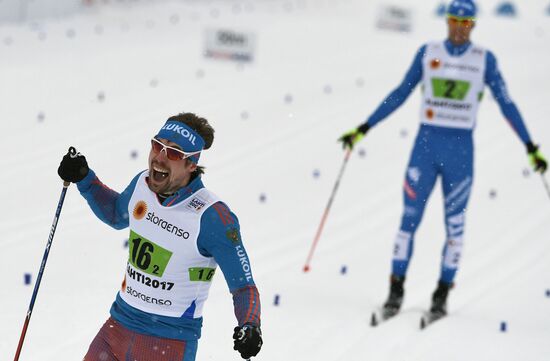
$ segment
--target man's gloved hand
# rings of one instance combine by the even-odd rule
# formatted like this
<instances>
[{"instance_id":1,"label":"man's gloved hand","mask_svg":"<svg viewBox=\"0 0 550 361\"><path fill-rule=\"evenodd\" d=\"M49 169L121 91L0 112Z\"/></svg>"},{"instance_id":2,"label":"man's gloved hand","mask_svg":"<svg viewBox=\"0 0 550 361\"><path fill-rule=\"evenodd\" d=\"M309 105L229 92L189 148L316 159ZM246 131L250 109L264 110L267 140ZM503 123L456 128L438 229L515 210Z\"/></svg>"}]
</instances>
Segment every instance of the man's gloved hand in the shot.
<instances>
[{"instance_id":1,"label":"man's gloved hand","mask_svg":"<svg viewBox=\"0 0 550 361\"><path fill-rule=\"evenodd\" d=\"M535 171L536 172L544 173L547 169L548 165L547 161L542 154L538 149L539 147L530 142L526 144L529 160Z\"/></svg>"},{"instance_id":2,"label":"man's gloved hand","mask_svg":"<svg viewBox=\"0 0 550 361\"><path fill-rule=\"evenodd\" d=\"M75 183L80 181L85 178L89 171L89 168L85 157L79 153L77 153L75 148L71 146L66 154L63 158L58 169L58 174L64 181L69 182Z\"/></svg>"},{"instance_id":3,"label":"man's gloved hand","mask_svg":"<svg viewBox=\"0 0 550 361\"><path fill-rule=\"evenodd\" d=\"M364 124L345 133L337 140L342 142L343 149L350 148L348 149L353 149L354 145L360 141L364 136L369 129L370 128L366 122Z\"/></svg>"},{"instance_id":4,"label":"man's gloved hand","mask_svg":"<svg viewBox=\"0 0 550 361\"><path fill-rule=\"evenodd\" d=\"M260 327L251 325L244 325L243 327L239 326L234 328L234 332L233 336L234 342L234 350L238 351L243 359L248 359L253 356L256 356L260 350L263 344Z\"/></svg>"}]
</instances>

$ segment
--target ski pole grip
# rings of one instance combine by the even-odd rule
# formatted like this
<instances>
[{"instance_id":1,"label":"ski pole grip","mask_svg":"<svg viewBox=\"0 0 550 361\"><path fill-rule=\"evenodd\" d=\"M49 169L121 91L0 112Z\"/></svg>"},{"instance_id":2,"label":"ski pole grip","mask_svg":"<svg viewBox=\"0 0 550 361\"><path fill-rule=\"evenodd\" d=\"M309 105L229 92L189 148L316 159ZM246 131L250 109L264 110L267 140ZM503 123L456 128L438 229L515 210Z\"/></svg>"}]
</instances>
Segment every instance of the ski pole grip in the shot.
<instances>
[{"instance_id":1,"label":"ski pole grip","mask_svg":"<svg viewBox=\"0 0 550 361\"><path fill-rule=\"evenodd\" d=\"M68 150L68 152L71 158L75 158L79 155L78 154L76 150L75 147L71 146L70 146ZM67 188L70 186L70 182L66 181L63 182L63 187L66 188Z\"/></svg>"},{"instance_id":2,"label":"ski pole grip","mask_svg":"<svg viewBox=\"0 0 550 361\"><path fill-rule=\"evenodd\" d=\"M78 154L76 150L73 146L70 146L68 151L71 158L75 158L79 155Z\"/></svg>"}]
</instances>

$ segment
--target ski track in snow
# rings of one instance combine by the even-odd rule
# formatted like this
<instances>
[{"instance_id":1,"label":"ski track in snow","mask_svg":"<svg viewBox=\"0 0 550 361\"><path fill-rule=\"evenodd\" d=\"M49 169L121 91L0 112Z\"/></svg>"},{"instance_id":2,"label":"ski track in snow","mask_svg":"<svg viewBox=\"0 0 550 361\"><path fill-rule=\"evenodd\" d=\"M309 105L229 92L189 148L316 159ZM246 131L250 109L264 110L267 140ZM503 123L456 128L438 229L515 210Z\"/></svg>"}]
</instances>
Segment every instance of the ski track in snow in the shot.
<instances>
[{"instance_id":1,"label":"ski track in snow","mask_svg":"<svg viewBox=\"0 0 550 361\"><path fill-rule=\"evenodd\" d=\"M437 281L444 234L441 188L437 183L416 236L415 255L410 265L402 314L376 328L370 328L370 314L387 296L391 251L402 211L402 181L418 125L420 90L416 90L399 110L370 132L359 146L367 155L352 154L311 265L311 271L304 275L302 268L344 155L336 141L340 134L361 122L400 81L420 44L446 36L445 21L433 15L438 1L401 0L393 3L414 9L412 33L383 32L374 26L381 1L339 0L240 1L135 3L95 7L80 15L38 22L46 37L42 42L29 24L0 24L0 146L3 186L0 190L1 299L0 360L10 360L14 355L33 287L22 284L25 272L35 281L61 188L55 169L70 144L78 147L103 182L121 192L135 174L146 167L149 141L167 117L181 111L192 111L209 119L216 130L215 145L200 158L207 169L203 182L226 201L238 216L261 296L264 346L257 360L420 360L544 360L550 352L550 279L550 202L538 174L522 174L529 167L523 146L504 120L488 88L480 108L475 138L476 150L474 184L467 217L463 260L449 302L450 315L422 332L417 328ZM113 231L96 219L73 185L66 198L20 360L80 360L104 320L122 280L127 255L123 245L128 231ZM547 100L550 57L550 24L544 12L547 1L516 2L521 15L516 19L497 18L493 13L497 0L484 0L472 41L492 50L534 140L542 145L542 152L550 157L550 104ZM223 277L216 277L204 313L204 328L196 360L239 360L232 348L233 308ZM255 63L242 65L203 58L202 32L209 26L256 32L258 43ZM500 332L500 322L507 322L507 333ZM179 23L169 22L172 15L179 15ZM100 36L93 31L98 25L104 30ZM273 304L275 295L281 296L279 306Z\"/></svg>"}]
</instances>

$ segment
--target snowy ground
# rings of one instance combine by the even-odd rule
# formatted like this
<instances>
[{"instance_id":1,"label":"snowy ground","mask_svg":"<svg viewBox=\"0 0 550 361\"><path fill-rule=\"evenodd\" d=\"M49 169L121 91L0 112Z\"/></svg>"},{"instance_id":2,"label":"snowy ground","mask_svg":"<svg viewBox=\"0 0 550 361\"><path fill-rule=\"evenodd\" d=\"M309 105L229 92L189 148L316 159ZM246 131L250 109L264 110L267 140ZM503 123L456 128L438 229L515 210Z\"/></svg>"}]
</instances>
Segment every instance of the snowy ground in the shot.
<instances>
[{"instance_id":1,"label":"snowy ground","mask_svg":"<svg viewBox=\"0 0 550 361\"><path fill-rule=\"evenodd\" d=\"M186 110L208 118L217 131L213 148L200 159L207 168L205 184L224 199L240 218L242 232L262 299L264 346L257 360L546 360L550 352L550 236L550 201L537 174L530 174L524 148L502 117L488 90L480 111L476 139L475 183L467 219L465 254L449 303L451 316L423 332L418 330L419 317L428 304L439 274L439 256L445 236L439 184L434 191L419 232L406 287L407 293L402 315L376 329L369 327L369 313L386 298L392 246L402 210L401 187L406 164L418 125L419 91L399 110L367 136L350 161L308 275L301 270L343 157L335 138L364 119L403 76L417 48L426 40L441 39L447 34L443 20L433 15L438 1L393 1L414 8L414 27L412 33L381 32L374 25L381 1L341 0L257 1L253 2L207 1L144 3L93 8L83 15L31 24L0 26L0 166L2 176L0 221L2 286L0 290L0 360L10 360L14 355L33 287L23 282L25 272L35 280L61 188L55 169L69 145L75 145L106 184L120 191L146 163L149 140L168 116ZM96 219L73 185L68 193L20 360L79 360L106 317L121 281L127 256L123 247L128 231L114 231ZM499 19L492 14L496 1L485 0L473 39L496 53L503 74L533 136L550 156L550 106L547 83L550 79L550 17L544 14L547 1L520 2L518 19ZM222 277L216 278L205 308L205 320L197 360L239 360L230 340L234 321L231 299ZM202 58L202 34L208 26L256 32L258 43L256 62L244 65ZM507 322L508 331L500 332L501 322Z\"/></svg>"}]
</instances>

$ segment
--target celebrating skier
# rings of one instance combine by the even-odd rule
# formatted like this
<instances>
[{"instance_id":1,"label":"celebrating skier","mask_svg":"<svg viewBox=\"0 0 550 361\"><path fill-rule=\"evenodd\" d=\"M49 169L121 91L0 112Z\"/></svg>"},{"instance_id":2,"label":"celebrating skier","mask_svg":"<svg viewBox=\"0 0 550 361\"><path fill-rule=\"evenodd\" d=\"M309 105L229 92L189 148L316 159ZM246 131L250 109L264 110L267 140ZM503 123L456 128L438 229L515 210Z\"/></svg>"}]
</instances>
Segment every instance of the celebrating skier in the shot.
<instances>
[{"instance_id":1,"label":"celebrating skier","mask_svg":"<svg viewBox=\"0 0 550 361\"><path fill-rule=\"evenodd\" d=\"M387 319L399 312L404 296L404 283L409 263L413 252L414 236L419 225L428 199L437 178L441 177L445 208L446 240L443 251L440 278L432 298L430 316L435 319L447 313L447 297L459 265L462 250L465 214L473 180L473 147L472 134L476 124L477 110L482 98L484 86L488 85L504 116L526 147L529 159L535 171L545 173L548 163L532 141L520 114L508 93L493 53L470 42L470 34L476 23L476 5L470 0L453 0L447 8L448 39L427 43L419 49L410 68L402 82L382 103L363 124L343 135L340 139L345 147L351 148L364 137L368 130L388 116L404 102L418 83L422 80L423 88L420 118L421 124L409 162L404 183L404 210L399 231L395 239L389 297L383 306L382 318Z\"/></svg>"},{"instance_id":2,"label":"celebrating skier","mask_svg":"<svg viewBox=\"0 0 550 361\"><path fill-rule=\"evenodd\" d=\"M58 173L63 180L76 183L80 192L99 219L116 229L129 228L129 256L122 285L110 310L111 315L92 342L84 361L122 361L126 360L147 361L194 361L202 325L202 312L217 265L221 268L233 297L234 311L239 325L233 330L234 348L246 359L256 355L262 346L260 323L260 298L252 276L250 262L242 242L237 218L217 196L204 187L201 177L205 170L197 164L202 151L210 148L214 138L214 130L205 119L190 113L182 113L168 119L165 124L151 140L148 169L137 174L123 192L119 194L105 186L88 166L84 156L70 152L62 158Z\"/></svg>"}]
</instances>

